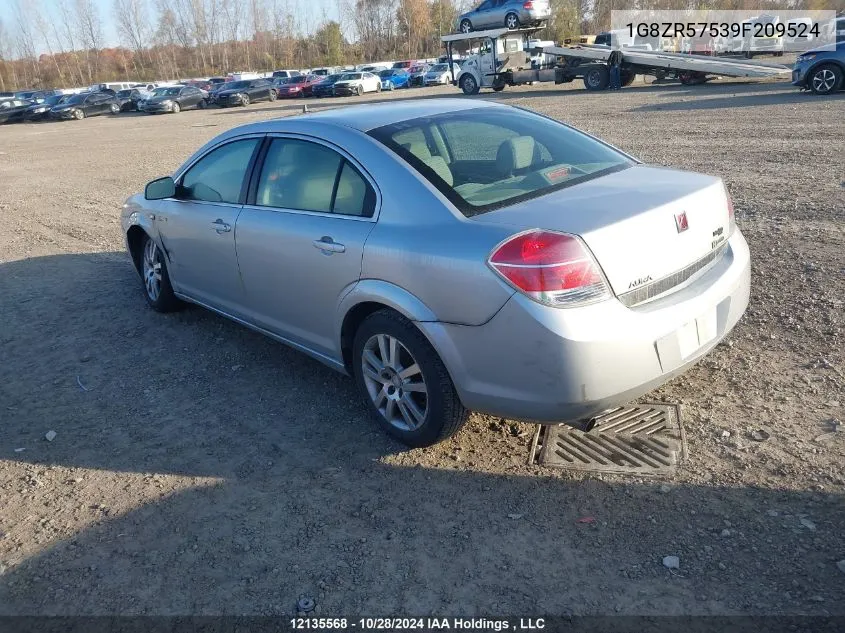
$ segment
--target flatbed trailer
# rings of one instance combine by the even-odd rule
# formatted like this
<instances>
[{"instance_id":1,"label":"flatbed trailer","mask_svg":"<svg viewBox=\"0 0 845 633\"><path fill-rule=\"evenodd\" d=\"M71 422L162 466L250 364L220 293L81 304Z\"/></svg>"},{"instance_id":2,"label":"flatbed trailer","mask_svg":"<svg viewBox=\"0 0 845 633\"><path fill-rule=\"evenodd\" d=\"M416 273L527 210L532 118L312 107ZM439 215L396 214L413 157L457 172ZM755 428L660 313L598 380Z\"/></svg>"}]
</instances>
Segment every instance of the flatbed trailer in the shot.
<instances>
[{"instance_id":1,"label":"flatbed trailer","mask_svg":"<svg viewBox=\"0 0 845 633\"><path fill-rule=\"evenodd\" d=\"M610 74L607 61L612 51L611 47L600 45L586 45L539 47L527 48L528 39L537 29L508 30L500 28L486 31L448 35L441 38L447 49L447 58L453 62L453 47L465 47L469 54L461 65L461 70L452 83L458 86L467 94L476 94L483 86L498 91L506 87L541 82L567 83L581 77L587 90L605 90L609 85ZM712 76L745 77L764 77L790 76L791 69L783 65L739 59L728 59L686 54L623 48L620 68L622 85L629 85L638 74L655 76L659 79L674 78L687 85L702 83ZM544 66L532 67L530 57L531 53L554 57L557 62Z\"/></svg>"},{"instance_id":2,"label":"flatbed trailer","mask_svg":"<svg viewBox=\"0 0 845 633\"><path fill-rule=\"evenodd\" d=\"M621 75L623 86L631 83L637 74L654 76L659 79L674 78L687 85L702 83L712 76L767 78L781 76L790 76L791 69L781 64L764 62L656 51L622 49ZM561 83L581 77L587 90L601 90L608 87L609 75L607 64L611 51L608 47L597 45L565 47L544 47L541 52L562 60L555 67L557 73L555 81Z\"/></svg>"}]
</instances>

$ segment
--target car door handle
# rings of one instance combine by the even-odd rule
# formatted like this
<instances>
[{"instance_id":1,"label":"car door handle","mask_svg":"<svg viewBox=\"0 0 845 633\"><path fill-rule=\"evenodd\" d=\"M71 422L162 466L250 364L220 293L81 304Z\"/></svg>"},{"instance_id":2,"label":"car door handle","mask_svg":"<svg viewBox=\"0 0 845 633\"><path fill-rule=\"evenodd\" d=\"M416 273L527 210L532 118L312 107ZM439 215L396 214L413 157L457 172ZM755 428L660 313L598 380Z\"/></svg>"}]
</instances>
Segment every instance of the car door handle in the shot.
<instances>
[{"instance_id":1,"label":"car door handle","mask_svg":"<svg viewBox=\"0 0 845 633\"><path fill-rule=\"evenodd\" d=\"M333 241L332 237L325 236L318 240L313 240L312 245L325 253L343 253L346 249L345 245Z\"/></svg>"},{"instance_id":2,"label":"car door handle","mask_svg":"<svg viewBox=\"0 0 845 633\"><path fill-rule=\"evenodd\" d=\"M231 231L231 224L225 223L222 219L218 219L211 224L215 229L218 234L226 233Z\"/></svg>"}]
</instances>

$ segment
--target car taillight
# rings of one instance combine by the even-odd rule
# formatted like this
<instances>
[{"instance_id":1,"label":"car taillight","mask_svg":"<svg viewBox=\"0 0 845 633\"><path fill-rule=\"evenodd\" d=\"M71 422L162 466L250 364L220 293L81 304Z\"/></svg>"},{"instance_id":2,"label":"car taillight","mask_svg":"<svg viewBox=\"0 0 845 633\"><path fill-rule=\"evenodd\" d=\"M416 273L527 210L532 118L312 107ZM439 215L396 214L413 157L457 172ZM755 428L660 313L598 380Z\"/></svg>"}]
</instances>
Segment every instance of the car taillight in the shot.
<instances>
[{"instance_id":1,"label":"car taillight","mask_svg":"<svg viewBox=\"0 0 845 633\"><path fill-rule=\"evenodd\" d=\"M532 0L528 0L524 2L523 7L525 9L533 9L533 4Z\"/></svg>"},{"instance_id":2,"label":"car taillight","mask_svg":"<svg viewBox=\"0 0 845 633\"><path fill-rule=\"evenodd\" d=\"M578 236L535 229L511 237L496 248L490 256L488 262L492 269L518 290L538 302L553 307L573 307L606 299L611 296L608 285L595 259Z\"/></svg>"}]
</instances>

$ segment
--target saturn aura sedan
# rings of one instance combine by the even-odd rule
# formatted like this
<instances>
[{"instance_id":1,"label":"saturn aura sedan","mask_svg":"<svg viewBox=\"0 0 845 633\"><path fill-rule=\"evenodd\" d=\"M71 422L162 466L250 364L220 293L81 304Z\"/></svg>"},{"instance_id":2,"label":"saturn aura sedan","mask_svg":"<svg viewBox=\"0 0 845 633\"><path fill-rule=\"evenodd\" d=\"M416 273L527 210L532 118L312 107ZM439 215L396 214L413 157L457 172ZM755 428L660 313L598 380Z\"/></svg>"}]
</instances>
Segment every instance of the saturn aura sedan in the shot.
<instances>
[{"instance_id":1,"label":"saturn aura sedan","mask_svg":"<svg viewBox=\"0 0 845 633\"><path fill-rule=\"evenodd\" d=\"M155 180L125 203L121 220L129 252L151 308L170 312L186 301L199 304L287 344L353 377L370 410L389 433L412 447L432 444L458 431L471 410L530 421L580 423L609 408L622 405L683 372L726 336L745 311L749 298L750 268L748 245L735 225L731 200L720 178L646 165L594 138L546 117L501 104L439 99L338 109L249 124L225 132L202 147L171 176Z\"/></svg>"}]
</instances>

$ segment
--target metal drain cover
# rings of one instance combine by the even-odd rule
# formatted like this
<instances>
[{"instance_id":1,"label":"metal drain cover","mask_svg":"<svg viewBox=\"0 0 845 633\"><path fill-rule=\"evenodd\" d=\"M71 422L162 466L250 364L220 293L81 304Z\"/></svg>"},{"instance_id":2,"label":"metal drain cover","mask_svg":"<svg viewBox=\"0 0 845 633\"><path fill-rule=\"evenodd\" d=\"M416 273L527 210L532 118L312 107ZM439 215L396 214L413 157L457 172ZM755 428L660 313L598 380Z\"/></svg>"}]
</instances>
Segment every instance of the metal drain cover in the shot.
<instances>
[{"instance_id":1,"label":"metal drain cover","mask_svg":"<svg viewBox=\"0 0 845 633\"><path fill-rule=\"evenodd\" d=\"M607 411L597 417L595 426L587 433L567 425L539 426L530 458L533 463L582 471L652 475L669 475L675 472L678 465L686 456L686 442L681 424L678 405L654 404L649 403L622 407Z\"/></svg>"}]
</instances>

